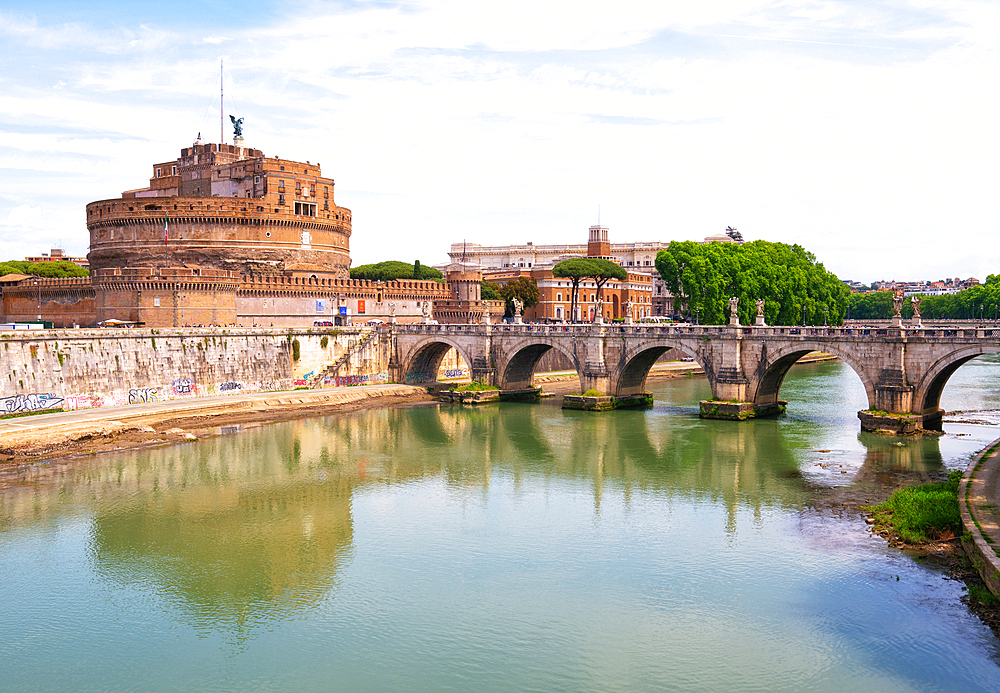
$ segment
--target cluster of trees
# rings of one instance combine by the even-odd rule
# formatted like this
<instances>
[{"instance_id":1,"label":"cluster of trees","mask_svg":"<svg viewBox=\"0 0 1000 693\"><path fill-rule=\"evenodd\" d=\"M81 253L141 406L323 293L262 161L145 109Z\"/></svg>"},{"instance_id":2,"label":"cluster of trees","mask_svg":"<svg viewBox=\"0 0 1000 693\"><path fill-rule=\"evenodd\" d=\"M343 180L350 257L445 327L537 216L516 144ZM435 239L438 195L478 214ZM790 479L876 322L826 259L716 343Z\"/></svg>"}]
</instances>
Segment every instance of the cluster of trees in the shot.
<instances>
[{"instance_id":1,"label":"cluster of trees","mask_svg":"<svg viewBox=\"0 0 1000 693\"><path fill-rule=\"evenodd\" d=\"M703 324L722 324L729 321L728 299L735 296L739 298L738 311L741 324L752 324L756 316L756 299L765 299L765 319L768 325L825 324L840 324L845 316L850 293L843 282L817 262L815 256L799 246L757 240L745 244L719 243L700 244L692 241L675 241L658 253L655 262L658 272L675 298L675 310Z\"/></svg>"},{"instance_id":2,"label":"cluster of trees","mask_svg":"<svg viewBox=\"0 0 1000 693\"><path fill-rule=\"evenodd\" d=\"M923 317L929 319L994 319L1000 316L1000 274L990 274L984 284L960 291L954 294L922 297L920 310ZM849 296L849 318L859 320L889 319L893 315L892 299L893 291L885 290ZM903 304L902 314L904 318L912 318L912 307L911 302L908 298Z\"/></svg>"},{"instance_id":3,"label":"cluster of trees","mask_svg":"<svg viewBox=\"0 0 1000 693\"><path fill-rule=\"evenodd\" d=\"M350 278L374 281L392 281L398 279L415 279L432 280L444 283L444 276L440 271L430 267L422 266L419 259L412 264L400 261L388 261L358 266L350 269Z\"/></svg>"},{"instance_id":4,"label":"cluster of trees","mask_svg":"<svg viewBox=\"0 0 1000 693\"><path fill-rule=\"evenodd\" d=\"M599 297L603 287L609 280L614 279L625 281L628 277L627 271L618 264L611 261L597 258L572 258L561 262L554 266L552 274L556 277L569 279L571 283L571 305L570 316L575 316L580 283L587 279L593 279L596 285Z\"/></svg>"},{"instance_id":5,"label":"cluster of trees","mask_svg":"<svg viewBox=\"0 0 1000 693\"><path fill-rule=\"evenodd\" d=\"M42 262L36 263L12 260L10 261L0 262L0 276L13 273L49 278L84 277L89 275L89 270L69 261Z\"/></svg>"}]
</instances>

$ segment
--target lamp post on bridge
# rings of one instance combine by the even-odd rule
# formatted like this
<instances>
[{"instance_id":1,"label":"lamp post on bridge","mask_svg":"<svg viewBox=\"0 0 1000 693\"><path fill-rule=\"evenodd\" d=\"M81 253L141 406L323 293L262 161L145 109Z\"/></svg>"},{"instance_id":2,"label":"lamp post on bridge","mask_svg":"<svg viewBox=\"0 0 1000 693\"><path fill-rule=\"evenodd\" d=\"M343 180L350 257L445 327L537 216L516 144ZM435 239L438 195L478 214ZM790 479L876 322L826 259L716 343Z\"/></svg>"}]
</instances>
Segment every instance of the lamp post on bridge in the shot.
<instances>
[{"instance_id":1,"label":"lamp post on bridge","mask_svg":"<svg viewBox=\"0 0 1000 693\"><path fill-rule=\"evenodd\" d=\"M805 327L806 312L806 308L805 303L802 308L802 327Z\"/></svg>"},{"instance_id":2,"label":"lamp post on bridge","mask_svg":"<svg viewBox=\"0 0 1000 693\"><path fill-rule=\"evenodd\" d=\"M828 327L828 306L824 306L824 327Z\"/></svg>"}]
</instances>

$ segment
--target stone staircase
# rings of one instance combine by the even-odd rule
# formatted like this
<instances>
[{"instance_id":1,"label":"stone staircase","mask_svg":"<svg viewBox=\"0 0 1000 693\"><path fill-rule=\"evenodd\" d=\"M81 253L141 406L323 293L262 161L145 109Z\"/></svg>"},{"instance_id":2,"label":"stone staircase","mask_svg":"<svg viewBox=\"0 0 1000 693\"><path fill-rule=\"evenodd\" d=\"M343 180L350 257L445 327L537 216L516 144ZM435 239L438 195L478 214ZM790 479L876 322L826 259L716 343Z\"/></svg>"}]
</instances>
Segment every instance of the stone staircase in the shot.
<instances>
[{"instance_id":1,"label":"stone staircase","mask_svg":"<svg viewBox=\"0 0 1000 693\"><path fill-rule=\"evenodd\" d=\"M341 368L348 363L352 356L358 351L365 348L377 335L377 330L373 330L366 334L353 346L348 348L337 360L318 371L306 381L306 387L310 389L316 389L321 387L327 377L336 378Z\"/></svg>"}]
</instances>

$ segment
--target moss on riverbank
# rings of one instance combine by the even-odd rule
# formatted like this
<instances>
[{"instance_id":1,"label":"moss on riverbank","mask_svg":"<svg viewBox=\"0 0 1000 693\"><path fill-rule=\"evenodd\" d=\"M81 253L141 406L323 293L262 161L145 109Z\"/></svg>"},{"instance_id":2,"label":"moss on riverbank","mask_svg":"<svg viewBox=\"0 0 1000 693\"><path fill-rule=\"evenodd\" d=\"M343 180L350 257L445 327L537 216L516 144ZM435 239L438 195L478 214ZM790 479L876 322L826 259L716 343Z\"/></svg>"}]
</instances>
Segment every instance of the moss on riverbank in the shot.
<instances>
[{"instance_id":1,"label":"moss on riverbank","mask_svg":"<svg viewBox=\"0 0 1000 693\"><path fill-rule=\"evenodd\" d=\"M897 490L885 502L872 506L862 506L862 510L872 513L875 530L881 534L895 536L907 544L917 545L955 537L963 530L959 511L957 493L962 474L958 471L950 471L947 481L908 487Z\"/></svg>"}]
</instances>

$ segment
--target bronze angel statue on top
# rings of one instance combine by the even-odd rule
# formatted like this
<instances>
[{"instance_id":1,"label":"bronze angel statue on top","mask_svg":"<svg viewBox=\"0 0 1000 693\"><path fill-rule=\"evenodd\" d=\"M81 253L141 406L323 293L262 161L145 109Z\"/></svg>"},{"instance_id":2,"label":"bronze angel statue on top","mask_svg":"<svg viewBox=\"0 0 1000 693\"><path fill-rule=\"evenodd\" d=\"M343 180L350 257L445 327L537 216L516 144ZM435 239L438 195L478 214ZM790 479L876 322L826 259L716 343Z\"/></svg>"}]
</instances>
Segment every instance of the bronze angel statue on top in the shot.
<instances>
[{"instance_id":1,"label":"bronze angel statue on top","mask_svg":"<svg viewBox=\"0 0 1000 693\"><path fill-rule=\"evenodd\" d=\"M242 125L245 119L242 117L238 119L231 115L230 116L234 129L234 137L238 138L242 138L243 134L242 129Z\"/></svg>"}]
</instances>

